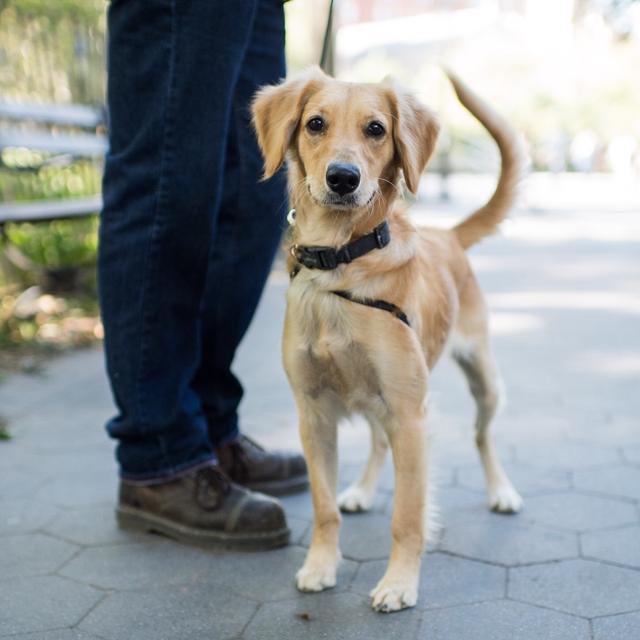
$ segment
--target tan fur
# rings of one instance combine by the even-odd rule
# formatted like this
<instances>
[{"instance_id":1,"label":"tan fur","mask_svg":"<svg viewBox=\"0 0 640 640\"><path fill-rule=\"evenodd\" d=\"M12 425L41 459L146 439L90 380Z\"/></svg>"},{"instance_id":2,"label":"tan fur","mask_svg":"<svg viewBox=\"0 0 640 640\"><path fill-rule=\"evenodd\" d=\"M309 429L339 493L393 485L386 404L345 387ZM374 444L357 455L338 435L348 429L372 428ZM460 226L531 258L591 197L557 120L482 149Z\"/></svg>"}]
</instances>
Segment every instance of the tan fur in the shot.
<instances>
[{"instance_id":1,"label":"tan fur","mask_svg":"<svg viewBox=\"0 0 640 640\"><path fill-rule=\"evenodd\" d=\"M348 512L371 507L377 478L388 445L394 456L396 493L392 523L393 542L387 571L372 593L374 609L392 611L415 605L424 543L427 502L427 439L426 424L429 374L448 342L467 377L478 408L476 440L485 471L490 507L503 512L516 511L522 502L501 467L488 430L499 400L498 375L489 349L486 306L463 249L493 230L513 201L516 175L521 172L521 156L512 133L501 119L456 78L451 77L462 101L487 127L498 143L503 157L502 177L490 203L452 230L415 229L397 198L401 176L413 192L434 148L439 127L434 114L406 92L387 81L377 85L336 82L315 68L298 78L259 91L253 106L255 128L265 159L265 177L271 176L288 157L291 200L297 214L292 240L293 244L339 246L367 233L386 218L390 223L391 244L329 272L302 268L288 290L282 356L298 408L302 441L309 469L315 517L312 540L306 561L296 576L299 589L315 592L334 585L340 556L338 545L339 507ZM361 479L337 498L336 426L339 418L361 412L372 426L372 454ZM326 205L331 196L324 179L330 161L357 164L362 178L351 206ZM357 297L382 299L394 303L408 314L411 329L389 313L338 298L331 290L347 290ZM381 123L387 132L377 140L364 131L373 119ZM313 117L323 117L326 127L321 134L310 132L305 125Z\"/></svg>"}]
</instances>

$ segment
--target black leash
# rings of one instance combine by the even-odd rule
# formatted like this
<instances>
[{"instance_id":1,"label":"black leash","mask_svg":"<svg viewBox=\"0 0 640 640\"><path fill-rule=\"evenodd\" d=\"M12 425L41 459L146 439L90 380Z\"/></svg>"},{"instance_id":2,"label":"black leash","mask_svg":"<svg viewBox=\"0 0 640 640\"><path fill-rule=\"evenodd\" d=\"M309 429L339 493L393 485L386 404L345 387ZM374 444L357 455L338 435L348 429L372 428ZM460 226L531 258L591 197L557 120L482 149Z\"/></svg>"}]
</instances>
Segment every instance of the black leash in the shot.
<instances>
[{"instance_id":1,"label":"black leash","mask_svg":"<svg viewBox=\"0 0 640 640\"><path fill-rule=\"evenodd\" d=\"M330 0L329 5L325 30L323 39L323 43L320 61L320 66L322 70L329 74L333 71L330 67L332 62L332 43L333 12L334 8L334 0Z\"/></svg>"},{"instance_id":2,"label":"black leash","mask_svg":"<svg viewBox=\"0 0 640 640\"><path fill-rule=\"evenodd\" d=\"M347 264L360 257L374 250L383 248L389 244L391 238L388 223L386 219L371 232L360 238L337 249L326 246L303 246L293 245L290 250L292 255L298 262L290 274L290 278L294 279L303 266L310 269L331 270L342 264ZM330 292L351 302L386 311L390 313L408 326L411 326L407 316L397 305L384 300L357 297L347 291L337 290Z\"/></svg>"}]
</instances>

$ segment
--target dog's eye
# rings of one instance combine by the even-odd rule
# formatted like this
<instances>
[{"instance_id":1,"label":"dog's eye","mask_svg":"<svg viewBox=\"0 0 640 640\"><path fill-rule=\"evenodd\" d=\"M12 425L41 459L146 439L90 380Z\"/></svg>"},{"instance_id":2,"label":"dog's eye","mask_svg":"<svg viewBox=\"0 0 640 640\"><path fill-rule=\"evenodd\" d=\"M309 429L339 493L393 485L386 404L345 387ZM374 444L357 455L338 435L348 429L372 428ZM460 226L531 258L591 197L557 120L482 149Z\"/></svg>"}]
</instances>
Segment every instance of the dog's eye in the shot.
<instances>
[{"instance_id":1,"label":"dog's eye","mask_svg":"<svg viewBox=\"0 0 640 640\"><path fill-rule=\"evenodd\" d=\"M307 122L306 126L308 130L315 133L321 132L325 129L325 124L324 120L320 117L313 117Z\"/></svg>"},{"instance_id":2,"label":"dog's eye","mask_svg":"<svg viewBox=\"0 0 640 640\"><path fill-rule=\"evenodd\" d=\"M373 121L367 126L366 131L367 135L376 138L378 138L385 134L385 128L379 121Z\"/></svg>"}]
</instances>

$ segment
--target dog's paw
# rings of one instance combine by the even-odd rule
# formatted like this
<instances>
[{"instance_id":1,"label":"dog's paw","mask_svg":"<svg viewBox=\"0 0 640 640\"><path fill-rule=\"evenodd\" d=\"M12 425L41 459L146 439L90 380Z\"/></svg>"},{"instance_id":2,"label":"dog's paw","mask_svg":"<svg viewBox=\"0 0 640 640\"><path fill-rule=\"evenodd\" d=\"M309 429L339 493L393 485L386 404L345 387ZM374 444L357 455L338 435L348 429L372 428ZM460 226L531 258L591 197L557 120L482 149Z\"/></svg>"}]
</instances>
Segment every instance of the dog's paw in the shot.
<instances>
[{"instance_id":1,"label":"dog's paw","mask_svg":"<svg viewBox=\"0 0 640 640\"><path fill-rule=\"evenodd\" d=\"M325 589L334 587L336 584L336 567L330 565L306 564L296 573L296 585L299 590L305 592L319 592Z\"/></svg>"},{"instance_id":2,"label":"dog's paw","mask_svg":"<svg viewBox=\"0 0 640 640\"><path fill-rule=\"evenodd\" d=\"M522 507L523 501L520 495L510 483L506 483L497 487L489 492L489 505L491 510L499 513L510 514L517 513Z\"/></svg>"},{"instance_id":3,"label":"dog's paw","mask_svg":"<svg viewBox=\"0 0 640 640\"><path fill-rule=\"evenodd\" d=\"M370 593L372 600L372 608L379 612L388 613L415 606L417 602L418 592L417 585L410 583L405 583L392 581L388 581L383 578L378 584Z\"/></svg>"},{"instance_id":4,"label":"dog's paw","mask_svg":"<svg viewBox=\"0 0 640 640\"><path fill-rule=\"evenodd\" d=\"M355 484L350 486L339 494L337 500L338 506L341 511L351 513L368 511L372 506L374 498L373 493L368 492L359 485Z\"/></svg>"}]
</instances>

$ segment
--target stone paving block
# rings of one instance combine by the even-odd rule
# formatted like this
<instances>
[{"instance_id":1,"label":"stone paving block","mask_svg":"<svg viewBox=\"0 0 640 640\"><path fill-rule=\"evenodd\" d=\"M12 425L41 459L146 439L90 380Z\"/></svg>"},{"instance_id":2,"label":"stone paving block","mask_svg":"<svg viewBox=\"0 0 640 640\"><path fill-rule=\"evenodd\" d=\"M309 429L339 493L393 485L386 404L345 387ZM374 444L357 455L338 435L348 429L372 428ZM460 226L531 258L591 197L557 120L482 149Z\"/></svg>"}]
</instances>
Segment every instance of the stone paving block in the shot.
<instances>
[{"instance_id":1,"label":"stone paving block","mask_svg":"<svg viewBox=\"0 0 640 640\"><path fill-rule=\"evenodd\" d=\"M375 560L388 557L391 546L391 519L387 516L374 513L351 513L344 516L340 530L340 547L345 558L350 558L354 560Z\"/></svg>"},{"instance_id":2,"label":"stone paving block","mask_svg":"<svg viewBox=\"0 0 640 640\"><path fill-rule=\"evenodd\" d=\"M285 638L311 640L371 640L375 638L391 638L395 640L416 640L420 613L415 608L392 614L375 613L370 606L369 598L351 593L333 593L329 591L316 594L305 594L297 599L262 605L243 634L243 640L281 640Z\"/></svg>"},{"instance_id":3,"label":"stone paving block","mask_svg":"<svg viewBox=\"0 0 640 640\"><path fill-rule=\"evenodd\" d=\"M421 571L421 582L417 608L437 608L504 598L506 589L506 569L475 561L439 553L429 553L424 556ZM386 569L387 560L361 563L351 589L366 596L382 577Z\"/></svg>"},{"instance_id":4,"label":"stone paving block","mask_svg":"<svg viewBox=\"0 0 640 640\"><path fill-rule=\"evenodd\" d=\"M640 445L636 446L624 446L622 452L624 459L631 463L635 465L640 465Z\"/></svg>"},{"instance_id":5,"label":"stone paving block","mask_svg":"<svg viewBox=\"0 0 640 640\"><path fill-rule=\"evenodd\" d=\"M575 557L578 555L577 538L575 534L551 530L534 525L526 526L510 522L503 517L500 522L486 521L475 523L463 523L445 529L440 546L442 550L458 555L503 565L510 566Z\"/></svg>"},{"instance_id":6,"label":"stone paving block","mask_svg":"<svg viewBox=\"0 0 640 640\"><path fill-rule=\"evenodd\" d=\"M631 444L640 442L640 431L637 416L635 416L631 419L620 418L619 416L612 416L607 421L598 420L591 424L587 423L578 425L573 429L570 439L576 442L583 442L598 446L604 446L608 447L617 446L626 446Z\"/></svg>"},{"instance_id":7,"label":"stone paving block","mask_svg":"<svg viewBox=\"0 0 640 640\"><path fill-rule=\"evenodd\" d=\"M640 468L629 466L618 465L600 469L593 469L577 471L574 474L574 483L576 488L615 496L624 497L636 500L640 500Z\"/></svg>"},{"instance_id":8,"label":"stone paving block","mask_svg":"<svg viewBox=\"0 0 640 640\"><path fill-rule=\"evenodd\" d=\"M359 478L366 464L366 459L358 463L353 463L341 465L339 471L339 490L344 489ZM393 464L388 456L379 477L378 488L379 492L393 493L394 488L394 475Z\"/></svg>"},{"instance_id":9,"label":"stone paving block","mask_svg":"<svg viewBox=\"0 0 640 640\"><path fill-rule=\"evenodd\" d=\"M391 546L391 520L389 516L376 513L355 513L344 515L340 529L340 546L343 557L357 561L378 559L388 557ZM305 535L305 545L309 545L311 538L311 529Z\"/></svg>"},{"instance_id":10,"label":"stone paving block","mask_svg":"<svg viewBox=\"0 0 640 640\"><path fill-rule=\"evenodd\" d=\"M220 588L227 588L245 597L264 602L299 597L300 593L295 586L295 574L303 564L307 550L300 547L290 546L285 548L266 552L254 553L229 553L221 554L213 558L208 572L202 581ZM338 571L337 584L333 591L348 589L356 570L356 564L348 560L343 560Z\"/></svg>"},{"instance_id":11,"label":"stone paving block","mask_svg":"<svg viewBox=\"0 0 640 640\"><path fill-rule=\"evenodd\" d=\"M48 631L14 635L10 636L11 640L100 640L98 637L76 629L61 629L63 630ZM2 635L0 631L0 638Z\"/></svg>"},{"instance_id":12,"label":"stone paving block","mask_svg":"<svg viewBox=\"0 0 640 640\"><path fill-rule=\"evenodd\" d=\"M49 374L38 374L33 375L23 374L14 374L4 380L0 386L0 404L3 416L11 422L30 408L41 403L51 395L53 384L62 390L66 385L63 381L58 381ZM47 370L52 365L48 363Z\"/></svg>"},{"instance_id":13,"label":"stone paving block","mask_svg":"<svg viewBox=\"0 0 640 640\"><path fill-rule=\"evenodd\" d=\"M310 491L304 492L288 496L282 496L279 499L283 505L288 516L290 515L305 519L311 519L313 515L313 510Z\"/></svg>"},{"instance_id":14,"label":"stone paving block","mask_svg":"<svg viewBox=\"0 0 640 640\"><path fill-rule=\"evenodd\" d=\"M117 525L114 507L110 506L82 508L75 510L67 510L63 511L42 529L60 538L82 545L91 546L149 541L148 535L120 529Z\"/></svg>"},{"instance_id":15,"label":"stone paving block","mask_svg":"<svg viewBox=\"0 0 640 640\"><path fill-rule=\"evenodd\" d=\"M24 498L11 498L9 499L0 499L0 536L9 534L22 533L34 531L43 527L53 520L62 510L50 504L37 502L33 500Z\"/></svg>"},{"instance_id":16,"label":"stone paving block","mask_svg":"<svg viewBox=\"0 0 640 640\"><path fill-rule=\"evenodd\" d=\"M583 556L612 562L640 569L640 526L634 526L583 533L581 537L581 546Z\"/></svg>"},{"instance_id":17,"label":"stone paving block","mask_svg":"<svg viewBox=\"0 0 640 640\"><path fill-rule=\"evenodd\" d=\"M12 579L17 577L39 575L53 572L76 553L80 547L39 533L8 536L2 539L0 558L0 581ZM8 588L6 584L0 588Z\"/></svg>"},{"instance_id":18,"label":"stone paving block","mask_svg":"<svg viewBox=\"0 0 640 640\"><path fill-rule=\"evenodd\" d=\"M15 426L19 429L21 445L36 453L50 454L57 453L76 452L80 457L84 452L94 450L98 448L108 448L111 444L104 430L103 426L108 416L103 410L79 410L65 394L65 406L56 408L47 403L47 412L30 412L11 422ZM73 406L73 420L70 420L70 413L69 406ZM60 432L65 432L66 438L60 438Z\"/></svg>"},{"instance_id":19,"label":"stone paving block","mask_svg":"<svg viewBox=\"0 0 640 640\"><path fill-rule=\"evenodd\" d=\"M536 411L532 412L528 411L529 402L512 403L512 385L507 377L507 402L506 406L499 416L499 423L497 423L496 437L513 445L519 446L521 450L529 446L538 446L542 443L553 444L570 441L575 431L575 415L564 417L557 415L555 411L548 413ZM529 383L526 391L530 389Z\"/></svg>"},{"instance_id":20,"label":"stone paving block","mask_svg":"<svg viewBox=\"0 0 640 640\"><path fill-rule=\"evenodd\" d=\"M165 585L186 583L205 578L208 574L216 571L218 558L215 554L195 548L149 536L150 542L131 544L124 544L86 549L60 570L60 574L78 581L107 589L136 589L153 588Z\"/></svg>"},{"instance_id":21,"label":"stone paving block","mask_svg":"<svg viewBox=\"0 0 640 640\"><path fill-rule=\"evenodd\" d=\"M21 470L13 468L5 468L3 459L2 478L0 485L0 499L6 499L29 498L40 488L46 479L40 475L25 470ZM4 445L0 445L0 455L9 457L12 453L11 450L4 451Z\"/></svg>"},{"instance_id":22,"label":"stone paving block","mask_svg":"<svg viewBox=\"0 0 640 640\"><path fill-rule=\"evenodd\" d=\"M570 472L560 469L547 469L525 465L521 463L510 463L504 465L505 470L519 493L525 497L545 493L571 489ZM477 466L458 469L457 474L457 480L459 485L466 488L485 493L484 475L481 468Z\"/></svg>"},{"instance_id":23,"label":"stone paving block","mask_svg":"<svg viewBox=\"0 0 640 640\"><path fill-rule=\"evenodd\" d=\"M516 445L516 460L531 466L550 468L577 469L600 466L620 462L620 457L617 451L613 448L598 447L588 444L557 442L552 446L546 445Z\"/></svg>"},{"instance_id":24,"label":"stone paving block","mask_svg":"<svg viewBox=\"0 0 640 640\"><path fill-rule=\"evenodd\" d=\"M474 521L487 518L503 521L506 517L490 512L488 507L486 495L477 491L472 491L466 488L452 487L436 488L434 497L441 524L446 528L456 523L470 520ZM506 519L516 518L520 521L522 514L515 516L510 516Z\"/></svg>"},{"instance_id":25,"label":"stone paving block","mask_svg":"<svg viewBox=\"0 0 640 640\"><path fill-rule=\"evenodd\" d=\"M303 541L311 525L311 520L297 517L297 516L288 515L286 520L291 531L290 542L292 544L302 544Z\"/></svg>"},{"instance_id":26,"label":"stone paving block","mask_svg":"<svg viewBox=\"0 0 640 640\"><path fill-rule=\"evenodd\" d=\"M588 640L590 636L588 621L565 614L515 602L503 601L466 605L425 612L419 635L422 640Z\"/></svg>"},{"instance_id":27,"label":"stone paving block","mask_svg":"<svg viewBox=\"0 0 640 640\"><path fill-rule=\"evenodd\" d=\"M65 508L93 506L99 504L115 504L117 492L117 476L115 471L68 471L64 473L57 474L48 481L34 494L34 498L42 502L50 503Z\"/></svg>"},{"instance_id":28,"label":"stone paving block","mask_svg":"<svg viewBox=\"0 0 640 640\"><path fill-rule=\"evenodd\" d=\"M584 559L573 559L550 564L522 567L512 569L509 576L508 591L509 596L516 599L585 617L596 617L631 611L640 608L640 572Z\"/></svg>"},{"instance_id":29,"label":"stone paving block","mask_svg":"<svg viewBox=\"0 0 640 640\"><path fill-rule=\"evenodd\" d=\"M536 521L549 526L568 530L583 531L633 523L638 521L638 513L636 508L633 504L610 498L582 494L577 492L566 492L528 498L526 507L527 515Z\"/></svg>"},{"instance_id":30,"label":"stone paving block","mask_svg":"<svg viewBox=\"0 0 640 640\"><path fill-rule=\"evenodd\" d=\"M55 576L44 576L42 577L19 578L11 581L10 588L0 588L0 635L7 635L60 628L75 625L105 594L89 586L80 584Z\"/></svg>"},{"instance_id":31,"label":"stone paving block","mask_svg":"<svg viewBox=\"0 0 640 640\"><path fill-rule=\"evenodd\" d=\"M3 415L10 419L23 415L30 410L40 414L43 406L53 409L57 406L69 407L71 399L74 407L88 406L95 407L97 401L104 406L110 406L109 390L104 375L103 356L101 348L93 348L71 352L62 357L48 361L42 371L34 375L20 374L11 375L0 386L0 405ZM92 393L95 387L98 393ZM82 380L82 384L78 384L78 380Z\"/></svg>"},{"instance_id":32,"label":"stone paving block","mask_svg":"<svg viewBox=\"0 0 640 640\"><path fill-rule=\"evenodd\" d=\"M470 521L475 522L502 522L506 520L511 521L523 522L526 518L526 512L517 514L497 514L489 510L486 495L481 492L454 486L435 486L432 496L432 504L435 508L434 519L440 529L449 527L459 523ZM389 500L386 510L387 515L391 517L393 509L393 500Z\"/></svg>"},{"instance_id":33,"label":"stone paving block","mask_svg":"<svg viewBox=\"0 0 640 640\"><path fill-rule=\"evenodd\" d=\"M609 617L598 618L592 621L594 640L635 640L640 637L640 611Z\"/></svg>"},{"instance_id":34,"label":"stone paving block","mask_svg":"<svg viewBox=\"0 0 640 640\"><path fill-rule=\"evenodd\" d=\"M81 622L80 628L108 640L229 640L238 636L257 608L257 604L235 594L228 589L211 587L197 583L141 592L111 594Z\"/></svg>"},{"instance_id":35,"label":"stone paving block","mask_svg":"<svg viewBox=\"0 0 640 640\"><path fill-rule=\"evenodd\" d=\"M431 456L431 462L437 473L448 473L451 468L468 467L472 469L480 468L480 458L476 447L473 441L473 432L472 421L470 418L467 425L465 424L465 437L458 441L438 442L438 435L435 436ZM514 460L513 447L500 439L496 444L500 458L505 464Z\"/></svg>"},{"instance_id":36,"label":"stone paving block","mask_svg":"<svg viewBox=\"0 0 640 640\"><path fill-rule=\"evenodd\" d=\"M117 466L114 454L113 442L106 440L106 433L104 443L81 452L64 449L46 452L28 450L20 469L32 473L36 472L43 475L49 479L66 477L73 481L75 475L82 474L87 478L96 473L102 476L110 476L115 484L117 480Z\"/></svg>"}]
</instances>

